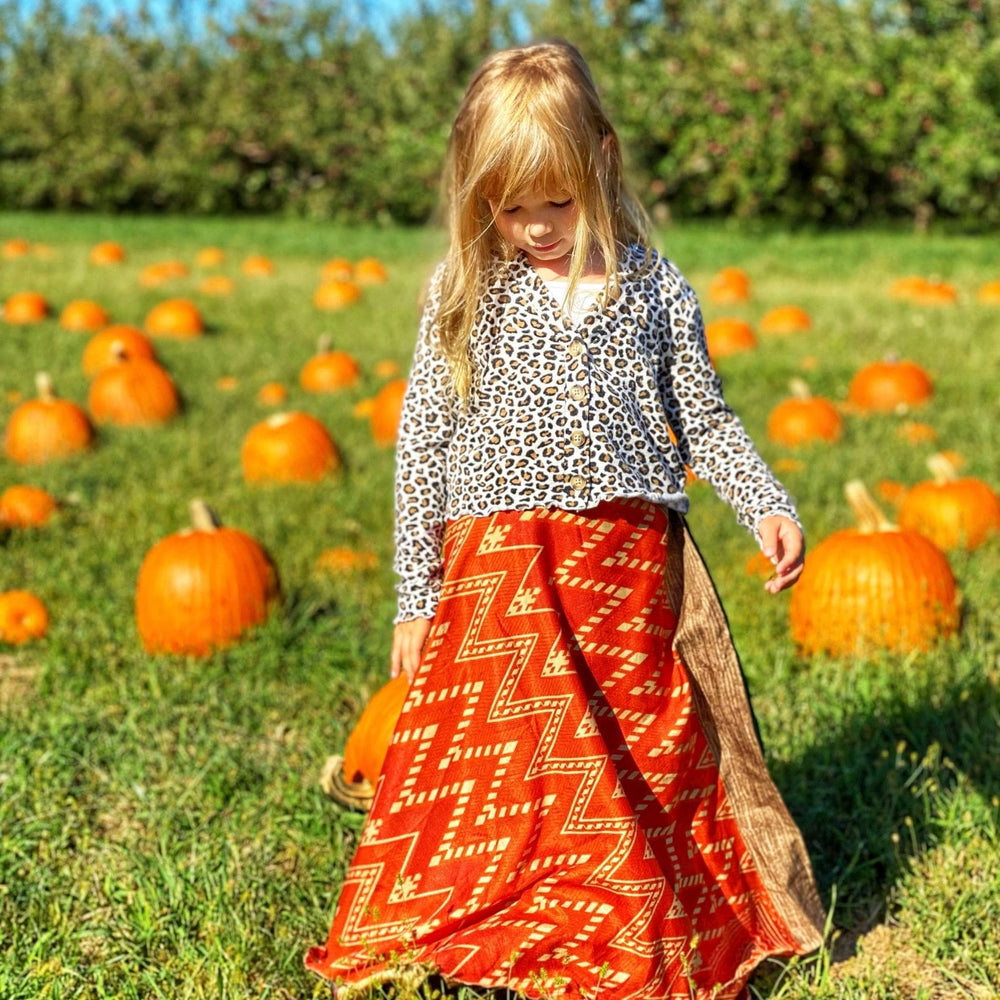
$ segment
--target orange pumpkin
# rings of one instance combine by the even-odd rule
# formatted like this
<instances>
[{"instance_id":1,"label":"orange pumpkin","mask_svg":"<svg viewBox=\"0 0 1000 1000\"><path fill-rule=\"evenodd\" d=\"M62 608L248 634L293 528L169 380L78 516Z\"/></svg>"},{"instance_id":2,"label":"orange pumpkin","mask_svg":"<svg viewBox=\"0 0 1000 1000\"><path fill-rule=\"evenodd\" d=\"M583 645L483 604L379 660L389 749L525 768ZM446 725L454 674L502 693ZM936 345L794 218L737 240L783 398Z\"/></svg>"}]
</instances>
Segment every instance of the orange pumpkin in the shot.
<instances>
[{"instance_id":1,"label":"orange pumpkin","mask_svg":"<svg viewBox=\"0 0 1000 1000\"><path fill-rule=\"evenodd\" d=\"M40 293L32 291L23 291L11 295L5 302L3 312L3 318L5 322L15 325L23 325L37 323L46 319L49 313L49 306L47 301Z\"/></svg>"},{"instance_id":2,"label":"orange pumpkin","mask_svg":"<svg viewBox=\"0 0 1000 1000\"><path fill-rule=\"evenodd\" d=\"M889 294L892 298L906 301L910 300L922 290L927 285L927 280L925 277L916 275L909 275L893 281L889 289Z\"/></svg>"},{"instance_id":3,"label":"orange pumpkin","mask_svg":"<svg viewBox=\"0 0 1000 1000\"><path fill-rule=\"evenodd\" d=\"M330 434L319 420L305 413L289 412L274 415L253 426L242 441L241 462L244 478L249 482L316 482L338 469L341 464L339 452Z\"/></svg>"},{"instance_id":4,"label":"orange pumpkin","mask_svg":"<svg viewBox=\"0 0 1000 1000\"><path fill-rule=\"evenodd\" d=\"M48 629L49 617L45 605L36 595L24 590L12 590L0 594L0 641L14 645L18 645L44 636Z\"/></svg>"},{"instance_id":5,"label":"orange pumpkin","mask_svg":"<svg viewBox=\"0 0 1000 1000\"><path fill-rule=\"evenodd\" d=\"M127 358L122 350L116 363L106 366L93 379L88 395L88 409L96 423L123 426L149 426L161 424L169 420L179 412L180 400L175 384L164 368L155 361L145 358Z\"/></svg>"},{"instance_id":6,"label":"orange pumpkin","mask_svg":"<svg viewBox=\"0 0 1000 1000\"><path fill-rule=\"evenodd\" d=\"M116 265L123 262L126 256L124 248L119 242L111 240L98 242L89 252L89 259L91 263L100 266Z\"/></svg>"},{"instance_id":7,"label":"orange pumpkin","mask_svg":"<svg viewBox=\"0 0 1000 1000\"><path fill-rule=\"evenodd\" d=\"M136 590L136 622L144 647L149 652L204 656L239 639L249 628L264 622L281 593L277 569L267 552L253 537L237 529L224 527L204 502L196 500L191 503L192 527L164 537L147 552L140 567Z\"/></svg>"},{"instance_id":8,"label":"orange pumpkin","mask_svg":"<svg viewBox=\"0 0 1000 1000\"><path fill-rule=\"evenodd\" d=\"M708 290L708 300L715 304L732 304L749 301L751 291L751 286L749 278L745 271L738 267L731 266L723 268L712 277Z\"/></svg>"},{"instance_id":9,"label":"orange pumpkin","mask_svg":"<svg viewBox=\"0 0 1000 1000\"><path fill-rule=\"evenodd\" d=\"M331 311L341 309L354 304L360 300L361 294L359 287L353 281L335 280L328 280L322 282L316 290L313 297L313 302L316 308L325 311Z\"/></svg>"},{"instance_id":10,"label":"orange pumpkin","mask_svg":"<svg viewBox=\"0 0 1000 1000\"><path fill-rule=\"evenodd\" d=\"M221 266L225 259L225 253L221 248L214 246L211 246L200 249L195 256L195 264L200 268L209 268Z\"/></svg>"},{"instance_id":11,"label":"orange pumpkin","mask_svg":"<svg viewBox=\"0 0 1000 1000\"><path fill-rule=\"evenodd\" d=\"M122 357L131 360L139 359L156 360L155 350L152 343L139 328L128 324L116 324L106 328L93 336L86 345L82 357L82 367L85 374L92 379L100 370L110 365L118 363Z\"/></svg>"},{"instance_id":12,"label":"orange pumpkin","mask_svg":"<svg viewBox=\"0 0 1000 1000\"><path fill-rule=\"evenodd\" d=\"M199 291L204 294L216 296L224 296L232 294L235 289L235 282L227 276L223 275L209 275L202 280L199 285Z\"/></svg>"},{"instance_id":13,"label":"orange pumpkin","mask_svg":"<svg viewBox=\"0 0 1000 1000\"><path fill-rule=\"evenodd\" d=\"M301 387L307 391L319 393L334 392L356 385L360 377L360 366L353 356L346 351L330 349L328 337L321 337L318 347L317 353L307 361L300 371L299 380Z\"/></svg>"},{"instance_id":14,"label":"orange pumpkin","mask_svg":"<svg viewBox=\"0 0 1000 1000\"><path fill-rule=\"evenodd\" d=\"M58 508L57 500L44 489L26 484L17 484L7 487L0 496L0 525L15 528L41 527L47 524Z\"/></svg>"},{"instance_id":15,"label":"orange pumpkin","mask_svg":"<svg viewBox=\"0 0 1000 1000\"><path fill-rule=\"evenodd\" d=\"M151 336L160 336L187 339L198 337L204 333L205 327L201 314L196 305L186 298L172 298L159 303L150 310L145 319L145 330Z\"/></svg>"},{"instance_id":16,"label":"orange pumpkin","mask_svg":"<svg viewBox=\"0 0 1000 1000\"><path fill-rule=\"evenodd\" d=\"M762 332L774 335L785 335L805 331L811 328L812 324L811 318L805 310L795 305L782 305L767 311L761 319L759 326Z\"/></svg>"},{"instance_id":17,"label":"orange pumpkin","mask_svg":"<svg viewBox=\"0 0 1000 1000\"><path fill-rule=\"evenodd\" d=\"M384 264L375 257L366 257L357 261L354 268L354 280L360 285L385 283L388 279L388 273Z\"/></svg>"},{"instance_id":18,"label":"orange pumpkin","mask_svg":"<svg viewBox=\"0 0 1000 1000\"><path fill-rule=\"evenodd\" d=\"M329 260L322 265L320 273L321 282L325 283L330 282L350 282L353 277L353 264L348 260L341 257L337 257Z\"/></svg>"},{"instance_id":19,"label":"orange pumpkin","mask_svg":"<svg viewBox=\"0 0 1000 1000\"><path fill-rule=\"evenodd\" d=\"M344 575L366 570L374 569L377 565L377 556L372 552L359 550L347 547L335 547L324 550L316 559L315 565L318 570L334 575Z\"/></svg>"},{"instance_id":20,"label":"orange pumpkin","mask_svg":"<svg viewBox=\"0 0 1000 1000\"><path fill-rule=\"evenodd\" d=\"M26 240L22 238L12 238L5 241L0 249L0 255L6 259L15 259L27 255L30 250L30 243Z\"/></svg>"},{"instance_id":21,"label":"orange pumpkin","mask_svg":"<svg viewBox=\"0 0 1000 1000\"><path fill-rule=\"evenodd\" d=\"M900 527L919 532L946 551L959 549L974 550L1000 528L1000 497L986 482L973 477L958 477L955 468L943 454L939 453L926 460L934 479L916 484L907 491L900 502L897 516Z\"/></svg>"},{"instance_id":22,"label":"orange pumpkin","mask_svg":"<svg viewBox=\"0 0 1000 1000\"><path fill-rule=\"evenodd\" d=\"M79 453L91 447L94 437L93 428L84 410L75 403L55 397L50 376L40 372L36 379L38 398L21 403L10 416L5 437L4 453L14 461L24 464L37 464Z\"/></svg>"},{"instance_id":23,"label":"orange pumpkin","mask_svg":"<svg viewBox=\"0 0 1000 1000\"><path fill-rule=\"evenodd\" d=\"M279 405L285 401L288 395L286 387L282 383L275 381L271 381L261 386L256 395L257 402L262 405Z\"/></svg>"},{"instance_id":24,"label":"orange pumpkin","mask_svg":"<svg viewBox=\"0 0 1000 1000\"><path fill-rule=\"evenodd\" d=\"M245 258L241 265L241 272L246 275L254 277L267 277L274 273L274 265L272 260L264 255L256 254L252 254Z\"/></svg>"},{"instance_id":25,"label":"orange pumpkin","mask_svg":"<svg viewBox=\"0 0 1000 1000\"><path fill-rule=\"evenodd\" d=\"M148 265L140 271L139 280L142 287L157 287L172 280L187 276L190 268L184 262L176 260L169 260Z\"/></svg>"},{"instance_id":26,"label":"orange pumpkin","mask_svg":"<svg viewBox=\"0 0 1000 1000\"><path fill-rule=\"evenodd\" d=\"M917 421L909 420L900 424L896 430L897 437L910 444L915 445L926 443L934 443L937 439L937 432L931 425Z\"/></svg>"},{"instance_id":27,"label":"orange pumpkin","mask_svg":"<svg viewBox=\"0 0 1000 1000\"><path fill-rule=\"evenodd\" d=\"M1000 280L992 280L981 285L977 291L976 299L979 303L986 304L1000 304Z\"/></svg>"},{"instance_id":28,"label":"orange pumpkin","mask_svg":"<svg viewBox=\"0 0 1000 1000\"><path fill-rule=\"evenodd\" d=\"M409 685L405 674L401 674L385 684L373 694L346 741L343 758L343 773L348 782L366 781L372 785L376 783L383 766L386 754L407 696Z\"/></svg>"},{"instance_id":29,"label":"orange pumpkin","mask_svg":"<svg viewBox=\"0 0 1000 1000\"><path fill-rule=\"evenodd\" d=\"M840 439L843 429L843 421L833 404L827 399L811 395L807 385L801 379L794 379L791 384L792 395L779 403L771 410L767 423L767 434L769 439L784 446L797 447L821 441L832 443Z\"/></svg>"},{"instance_id":30,"label":"orange pumpkin","mask_svg":"<svg viewBox=\"0 0 1000 1000\"><path fill-rule=\"evenodd\" d=\"M836 656L862 655L876 648L905 653L928 648L938 637L952 634L960 624L955 581L944 553L923 535L891 525L859 481L848 483L845 490L859 526L833 533L813 548L807 558L803 573L793 590L789 607L791 636L804 654L827 652Z\"/></svg>"},{"instance_id":31,"label":"orange pumpkin","mask_svg":"<svg viewBox=\"0 0 1000 1000\"><path fill-rule=\"evenodd\" d=\"M714 360L755 349L757 345L757 339L750 324L743 320L731 317L725 317L707 323L705 327L706 340L710 357Z\"/></svg>"},{"instance_id":32,"label":"orange pumpkin","mask_svg":"<svg viewBox=\"0 0 1000 1000\"><path fill-rule=\"evenodd\" d=\"M398 362L392 359L382 359L375 363L373 370L374 374L379 378L392 378L397 377L400 373L400 366Z\"/></svg>"},{"instance_id":33,"label":"orange pumpkin","mask_svg":"<svg viewBox=\"0 0 1000 1000\"><path fill-rule=\"evenodd\" d=\"M928 373L916 362L898 359L891 356L884 360L873 362L858 369L848 385L847 402L859 412L869 413L906 412L909 408L922 406L933 396L933 383Z\"/></svg>"},{"instance_id":34,"label":"orange pumpkin","mask_svg":"<svg viewBox=\"0 0 1000 1000\"><path fill-rule=\"evenodd\" d=\"M394 445L397 439L404 398L407 387L407 380L400 378L386 383L374 397L370 417L370 428L375 443L382 448Z\"/></svg>"},{"instance_id":35,"label":"orange pumpkin","mask_svg":"<svg viewBox=\"0 0 1000 1000\"><path fill-rule=\"evenodd\" d=\"M86 332L99 330L109 325L110 317L106 310L98 303L92 300L80 299L69 302L63 309L59 318L59 325L65 330Z\"/></svg>"}]
</instances>

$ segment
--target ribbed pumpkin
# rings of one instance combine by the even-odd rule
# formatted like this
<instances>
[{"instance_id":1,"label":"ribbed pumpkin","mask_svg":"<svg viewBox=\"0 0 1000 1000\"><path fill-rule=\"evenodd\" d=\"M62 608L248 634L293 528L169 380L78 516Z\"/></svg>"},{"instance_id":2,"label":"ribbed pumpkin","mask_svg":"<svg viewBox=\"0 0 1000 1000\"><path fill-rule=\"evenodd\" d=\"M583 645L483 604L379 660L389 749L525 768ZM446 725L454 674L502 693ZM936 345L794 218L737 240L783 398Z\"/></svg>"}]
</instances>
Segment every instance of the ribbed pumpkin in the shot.
<instances>
[{"instance_id":1,"label":"ribbed pumpkin","mask_svg":"<svg viewBox=\"0 0 1000 1000\"><path fill-rule=\"evenodd\" d=\"M834 442L840 439L843 429L843 421L833 404L825 398L812 396L806 383L800 379L793 379L790 387L792 395L779 403L771 410L767 422L767 437L776 443L792 447L807 445L820 441Z\"/></svg>"},{"instance_id":2,"label":"ribbed pumpkin","mask_svg":"<svg viewBox=\"0 0 1000 1000\"><path fill-rule=\"evenodd\" d=\"M44 636L48 629L49 617L45 604L33 593L23 590L11 590L0 594L0 642L18 645Z\"/></svg>"},{"instance_id":3,"label":"ribbed pumpkin","mask_svg":"<svg viewBox=\"0 0 1000 1000\"><path fill-rule=\"evenodd\" d=\"M39 487L25 484L16 484L8 487L0 495L0 525L15 528L41 527L48 523L58 507L56 499L47 491Z\"/></svg>"},{"instance_id":4,"label":"ribbed pumpkin","mask_svg":"<svg viewBox=\"0 0 1000 1000\"><path fill-rule=\"evenodd\" d=\"M329 338L323 335L319 341L316 354L309 359L300 370L299 381L302 388L310 392L322 393L335 392L356 385L360 377L360 366L354 357L344 350L331 350Z\"/></svg>"},{"instance_id":5,"label":"ribbed pumpkin","mask_svg":"<svg viewBox=\"0 0 1000 1000\"><path fill-rule=\"evenodd\" d=\"M91 263L100 266L115 265L124 262L126 255L124 248L118 241L106 240L98 243L92 247L88 255Z\"/></svg>"},{"instance_id":6,"label":"ribbed pumpkin","mask_svg":"<svg viewBox=\"0 0 1000 1000\"><path fill-rule=\"evenodd\" d=\"M201 336L205 328L201 314L196 305L188 299L174 298L159 303L150 310L145 319L144 326L147 333L154 337L160 336L187 339Z\"/></svg>"},{"instance_id":7,"label":"ribbed pumpkin","mask_svg":"<svg viewBox=\"0 0 1000 1000\"><path fill-rule=\"evenodd\" d=\"M811 328L812 322L808 312L796 305L782 305L767 311L760 320L759 327L762 332L774 335L785 335L805 331Z\"/></svg>"},{"instance_id":8,"label":"ribbed pumpkin","mask_svg":"<svg viewBox=\"0 0 1000 1000\"><path fill-rule=\"evenodd\" d=\"M360 300L361 294L359 287L353 281L339 280L324 280L314 292L313 301L316 308L325 311L331 311L341 309L354 304Z\"/></svg>"},{"instance_id":9,"label":"ribbed pumpkin","mask_svg":"<svg viewBox=\"0 0 1000 1000\"><path fill-rule=\"evenodd\" d=\"M244 438L241 449L241 462L244 478L249 482L315 482L338 469L341 463L337 447L324 425L316 418L302 412L286 412L272 415L251 428Z\"/></svg>"},{"instance_id":10,"label":"ribbed pumpkin","mask_svg":"<svg viewBox=\"0 0 1000 1000\"><path fill-rule=\"evenodd\" d=\"M80 332L93 332L109 325L110 317L105 308L95 301L87 299L78 299L68 303L60 313L59 324L63 329Z\"/></svg>"},{"instance_id":11,"label":"ribbed pumpkin","mask_svg":"<svg viewBox=\"0 0 1000 1000\"><path fill-rule=\"evenodd\" d=\"M707 323L705 327L706 340L710 357L714 360L756 349L757 339L750 324L743 320L731 317L725 317Z\"/></svg>"},{"instance_id":12,"label":"ribbed pumpkin","mask_svg":"<svg viewBox=\"0 0 1000 1000\"><path fill-rule=\"evenodd\" d=\"M23 291L12 294L4 303L3 314L4 321L13 325L24 325L37 323L46 319L49 313L49 304L41 293L30 291Z\"/></svg>"},{"instance_id":13,"label":"ribbed pumpkin","mask_svg":"<svg viewBox=\"0 0 1000 1000\"><path fill-rule=\"evenodd\" d=\"M859 481L848 482L845 491L859 526L834 533L815 546L807 557L803 574L792 591L790 605L791 636L805 655L824 651L837 656L864 655L877 648L902 653L928 648L939 636L948 636L959 627L959 614L955 581L944 553L923 535L891 525Z\"/></svg>"},{"instance_id":14,"label":"ribbed pumpkin","mask_svg":"<svg viewBox=\"0 0 1000 1000\"><path fill-rule=\"evenodd\" d=\"M731 304L745 302L749 300L751 292L751 282L745 271L738 267L731 266L723 268L712 277L708 290L708 300L715 304Z\"/></svg>"},{"instance_id":15,"label":"ribbed pumpkin","mask_svg":"<svg viewBox=\"0 0 1000 1000\"><path fill-rule=\"evenodd\" d=\"M155 348L147 336L137 327L127 324L116 324L110 326L91 337L84 349L81 362L84 373L91 378L104 368L120 362L122 355L128 360L144 359L156 361Z\"/></svg>"},{"instance_id":16,"label":"ribbed pumpkin","mask_svg":"<svg viewBox=\"0 0 1000 1000\"><path fill-rule=\"evenodd\" d=\"M404 398L407 387L407 380L400 378L386 383L374 397L369 418L371 431L375 443L382 448L394 445L397 439Z\"/></svg>"},{"instance_id":17,"label":"ribbed pumpkin","mask_svg":"<svg viewBox=\"0 0 1000 1000\"><path fill-rule=\"evenodd\" d=\"M897 516L900 527L919 532L947 552L958 549L972 550L978 547L992 534L1000 530L1000 497L986 482L973 477L958 477L955 468L945 455L938 453L926 460L934 479L916 484L907 491L901 500Z\"/></svg>"},{"instance_id":18,"label":"ribbed pumpkin","mask_svg":"<svg viewBox=\"0 0 1000 1000\"><path fill-rule=\"evenodd\" d=\"M123 426L151 426L164 423L179 413L180 401L175 384L165 369L155 361L147 358L127 358L123 348L116 362L103 368L92 381L88 395L88 409L96 423Z\"/></svg>"},{"instance_id":19,"label":"ribbed pumpkin","mask_svg":"<svg viewBox=\"0 0 1000 1000\"><path fill-rule=\"evenodd\" d=\"M928 373L917 362L890 357L865 365L855 373L848 386L847 402L860 412L871 413L905 412L910 408L922 406L933 396L933 383Z\"/></svg>"},{"instance_id":20,"label":"ribbed pumpkin","mask_svg":"<svg viewBox=\"0 0 1000 1000\"><path fill-rule=\"evenodd\" d=\"M38 398L21 403L10 416L5 436L4 453L14 461L24 464L38 464L79 453L91 447L94 437L94 431L88 416L82 408L71 401L58 398L54 393L51 379L45 372L36 376Z\"/></svg>"},{"instance_id":21,"label":"ribbed pumpkin","mask_svg":"<svg viewBox=\"0 0 1000 1000\"><path fill-rule=\"evenodd\" d=\"M280 595L279 577L274 563L261 545L249 535L237 529L222 526L209 507L197 499L191 503L192 526L163 538L146 553L139 571L136 592L136 620L139 633L147 652L204 656L239 639L249 628L264 622Z\"/></svg>"},{"instance_id":22,"label":"ribbed pumpkin","mask_svg":"<svg viewBox=\"0 0 1000 1000\"><path fill-rule=\"evenodd\" d=\"M408 681L404 673L384 684L373 694L345 742L343 773L348 782L368 781L372 786L376 783L408 692Z\"/></svg>"}]
</instances>

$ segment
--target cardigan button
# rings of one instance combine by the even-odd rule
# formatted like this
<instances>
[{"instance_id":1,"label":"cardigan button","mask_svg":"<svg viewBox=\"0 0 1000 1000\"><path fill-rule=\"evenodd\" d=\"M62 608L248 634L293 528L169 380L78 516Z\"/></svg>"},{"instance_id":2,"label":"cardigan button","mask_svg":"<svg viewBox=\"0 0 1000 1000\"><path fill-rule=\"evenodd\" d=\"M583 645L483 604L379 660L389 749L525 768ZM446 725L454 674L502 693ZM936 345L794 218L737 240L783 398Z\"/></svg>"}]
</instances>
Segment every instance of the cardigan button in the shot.
<instances>
[{"instance_id":1,"label":"cardigan button","mask_svg":"<svg viewBox=\"0 0 1000 1000\"><path fill-rule=\"evenodd\" d=\"M570 387L569 394L572 399L576 401L583 401L587 396L587 387L577 384Z\"/></svg>"},{"instance_id":2,"label":"cardigan button","mask_svg":"<svg viewBox=\"0 0 1000 1000\"><path fill-rule=\"evenodd\" d=\"M568 353L574 357L578 357L584 352L584 344L579 340L574 339L568 346Z\"/></svg>"},{"instance_id":3,"label":"cardigan button","mask_svg":"<svg viewBox=\"0 0 1000 1000\"><path fill-rule=\"evenodd\" d=\"M576 430L571 433L570 440L571 444L576 447L581 447L586 441L586 435L581 430Z\"/></svg>"},{"instance_id":4,"label":"cardigan button","mask_svg":"<svg viewBox=\"0 0 1000 1000\"><path fill-rule=\"evenodd\" d=\"M585 479L582 476L576 475L570 478L570 484L574 491L581 492L585 489L587 484Z\"/></svg>"}]
</instances>

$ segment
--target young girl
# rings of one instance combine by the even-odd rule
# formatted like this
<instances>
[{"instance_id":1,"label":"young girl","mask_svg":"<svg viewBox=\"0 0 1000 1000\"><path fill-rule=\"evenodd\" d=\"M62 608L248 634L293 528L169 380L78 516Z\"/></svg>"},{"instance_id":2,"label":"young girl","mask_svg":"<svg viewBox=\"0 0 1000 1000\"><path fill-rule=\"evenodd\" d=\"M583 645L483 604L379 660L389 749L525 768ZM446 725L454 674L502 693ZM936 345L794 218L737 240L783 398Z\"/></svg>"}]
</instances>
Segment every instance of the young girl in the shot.
<instances>
[{"instance_id":1,"label":"young girl","mask_svg":"<svg viewBox=\"0 0 1000 1000\"><path fill-rule=\"evenodd\" d=\"M734 999L763 958L811 951L820 945L823 916L801 838L767 774L725 618L685 524L685 463L727 499L775 565L770 593L792 585L802 571L803 540L795 509L723 399L707 353L696 296L674 266L648 246L643 212L623 181L620 148L581 55L566 43L550 43L500 52L485 60L470 84L452 130L446 167L451 249L433 278L425 306L397 444L396 567L400 581L391 670L410 677L409 692L325 946L310 950L306 965L350 992L388 980L411 987L429 976L536 997Z\"/></svg>"}]
</instances>

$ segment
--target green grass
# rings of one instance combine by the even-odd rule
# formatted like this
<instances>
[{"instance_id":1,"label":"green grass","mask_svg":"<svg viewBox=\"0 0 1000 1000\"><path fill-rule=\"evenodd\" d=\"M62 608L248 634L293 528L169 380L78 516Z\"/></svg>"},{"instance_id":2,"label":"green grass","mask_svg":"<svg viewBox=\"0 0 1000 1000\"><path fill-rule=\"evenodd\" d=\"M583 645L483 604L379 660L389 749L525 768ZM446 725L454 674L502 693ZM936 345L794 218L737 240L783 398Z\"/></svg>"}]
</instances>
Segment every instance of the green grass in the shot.
<instances>
[{"instance_id":1,"label":"green grass","mask_svg":"<svg viewBox=\"0 0 1000 1000\"><path fill-rule=\"evenodd\" d=\"M346 230L304 222L0 214L0 240L19 235L52 248L52 256L0 260L0 300L19 289L38 289L59 309L73 297L97 298L117 321L140 323L152 304L172 294L191 295L203 305L211 333L198 341L156 343L185 398L184 415L159 430L102 429L98 448L83 458L26 469L0 459L0 486L24 481L48 488L65 502L51 526L0 537L0 590L27 586L44 599L53 619L45 640L0 652L0 998L299 998L326 993L302 968L303 949L322 940L361 822L324 798L316 782L323 759L339 749L368 696L385 679L394 600L391 563L392 452L376 450L351 408L380 385L371 367L384 357L409 362L421 286L444 244L438 231ZM860 661L797 658L787 628L788 594L769 599L742 569L753 543L709 489L694 485L691 522L730 616L775 778L803 831L835 932L832 953L758 976L756 994L774 998L989 996L1000 990L998 827L1000 823L1000 640L997 635L1000 539L951 560L966 602L962 633L925 654ZM726 392L769 460L798 457L804 467L783 474L814 542L851 522L841 490L845 479L918 481L932 445L906 446L896 434L902 417L849 418L843 442L794 455L765 441L766 416L794 376L805 374L814 392L842 401L855 368L892 350L925 364L936 377L936 396L920 416L968 460L967 473L1000 484L1000 458L994 445L1000 310L974 303L975 289L996 274L995 246L976 238L872 232L802 234L686 225L663 234L660 244L701 291L719 266L739 263L755 281L753 302L733 310L705 305L708 319L728 312L756 321L769 306L794 301L812 312L814 329L720 363ZM225 522L257 536L278 562L285 596L283 608L246 641L204 660L147 656L134 625L133 596L139 565L151 544L183 526L192 496L209 500ZM259 385L274 378L288 385L288 404L323 419L344 453L345 471L322 486L249 487L241 480L241 437L268 413L253 400ZM62 331L54 319L34 327L0 326L0 424L32 389L35 371L50 371L61 395L83 402L88 388L79 364L86 335ZM319 315L310 304L320 265L332 256L383 258L392 276L349 311ZM199 272L154 291L137 284L142 265L173 256L187 260L209 243L225 247L238 291L226 300L198 295ZM360 359L363 385L338 395L312 396L297 388L297 374L323 332ZM909 272L945 277L960 289L958 306L920 310L888 299L888 282ZM370 548L380 557L377 570L348 578L322 578L312 568L319 551L335 544ZM124 266L100 269L86 263L87 249L104 237L120 239L131 252ZM250 251L270 254L278 268L269 280L242 277L237 264ZM224 374L239 380L229 393L215 385Z\"/></svg>"}]
</instances>

